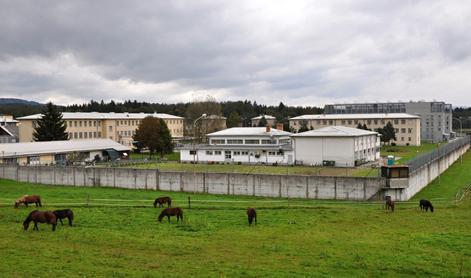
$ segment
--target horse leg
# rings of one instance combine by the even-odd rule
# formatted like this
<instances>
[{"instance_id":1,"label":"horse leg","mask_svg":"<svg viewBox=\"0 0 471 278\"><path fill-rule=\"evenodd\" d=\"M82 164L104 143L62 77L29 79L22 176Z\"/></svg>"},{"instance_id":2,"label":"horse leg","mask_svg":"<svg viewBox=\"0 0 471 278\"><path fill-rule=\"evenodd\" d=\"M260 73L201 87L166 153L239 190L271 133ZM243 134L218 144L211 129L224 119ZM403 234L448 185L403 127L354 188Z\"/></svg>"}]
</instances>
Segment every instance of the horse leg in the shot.
<instances>
[{"instance_id":1,"label":"horse leg","mask_svg":"<svg viewBox=\"0 0 471 278\"><path fill-rule=\"evenodd\" d=\"M61 223L62 227L63 226L63 222L61 218L58 218Z\"/></svg>"},{"instance_id":2,"label":"horse leg","mask_svg":"<svg viewBox=\"0 0 471 278\"><path fill-rule=\"evenodd\" d=\"M32 230L36 230L39 231L38 226L36 220L34 223L34 229Z\"/></svg>"},{"instance_id":3,"label":"horse leg","mask_svg":"<svg viewBox=\"0 0 471 278\"><path fill-rule=\"evenodd\" d=\"M52 224L52 231L55 231L56 227L57 224Z\"/></svg>"},{"instance_id":4,"label":"horse leg","mask_svg":"<svg viewBox=\"0 0 471 278\"><path fill-rule=\"evenodd\" d=\"M169 223L170 223L170 215L167 215Z\"/></svg>"},{"instance_id":5,"label":"horse leg","mask_svg":"<svg viewBox=\"0 0 471 278\"><path fill-rule=\"evenodd\" d=\"M68 217L69 225L70 226L72 226L72 221L71 217Z\"/></svg>"}]
</instances>

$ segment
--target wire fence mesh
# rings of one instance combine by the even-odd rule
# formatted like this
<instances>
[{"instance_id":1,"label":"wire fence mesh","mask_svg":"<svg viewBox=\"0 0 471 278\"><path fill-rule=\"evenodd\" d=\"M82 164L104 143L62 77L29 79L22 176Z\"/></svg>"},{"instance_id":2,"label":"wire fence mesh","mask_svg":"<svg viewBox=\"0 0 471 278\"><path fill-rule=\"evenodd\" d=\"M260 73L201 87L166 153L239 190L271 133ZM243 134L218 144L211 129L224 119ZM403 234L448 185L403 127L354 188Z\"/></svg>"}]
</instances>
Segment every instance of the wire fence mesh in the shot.
<instances>
[{"instance_id":1,"label":"wire fence mesh","mask_svg":"<svg viewBox=\"0 0 471 278\"><path fill-rule=\"evenodd\" d=\"M466 136L454 140L444 145L437 145L436 149L430 152L420 155L413 159L407 162L407 166L409 167L409 171L410 173L414 172L423 166L437 159L445 156L459 148L471 143L470 142L470 136Z\"/></svg>"}]
</instances>

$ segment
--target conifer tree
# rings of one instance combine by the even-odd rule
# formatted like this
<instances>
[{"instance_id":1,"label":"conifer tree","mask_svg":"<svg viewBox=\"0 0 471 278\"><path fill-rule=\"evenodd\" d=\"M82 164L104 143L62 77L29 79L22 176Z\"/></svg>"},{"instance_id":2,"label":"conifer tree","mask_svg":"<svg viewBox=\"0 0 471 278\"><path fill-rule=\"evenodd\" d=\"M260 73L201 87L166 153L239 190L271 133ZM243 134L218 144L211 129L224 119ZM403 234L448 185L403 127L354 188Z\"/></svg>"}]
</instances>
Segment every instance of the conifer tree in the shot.
<instances>
[{"instance_id":1,"label":"conifer tree","mask_svg":"<svg viewBox=\"0 0 471 278\"><path fill-rule=\"evenodd\" d=\"M33 135L34 141L46 141L67 140L69 139L66 130L66 124L62 117L62 113L58 111L56 107L50 102L48 102L44 110L41 118L37 120L35 129Z\"/></svg>"}]
</instances>

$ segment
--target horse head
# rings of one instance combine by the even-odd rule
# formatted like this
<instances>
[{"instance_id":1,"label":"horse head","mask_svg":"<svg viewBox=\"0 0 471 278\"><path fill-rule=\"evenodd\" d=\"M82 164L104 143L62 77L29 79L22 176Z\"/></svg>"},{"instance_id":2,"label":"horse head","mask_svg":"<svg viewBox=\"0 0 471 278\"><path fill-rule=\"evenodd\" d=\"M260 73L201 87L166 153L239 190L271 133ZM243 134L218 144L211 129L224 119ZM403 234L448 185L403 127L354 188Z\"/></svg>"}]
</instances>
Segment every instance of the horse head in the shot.
<instances>
[{"instance_id":1,"label":"horse head","mask_svg":"<svg viewBox=\"0 0 471 278\"><path fill-rule=\"evenodd\" d=\"M26 231L28 229L30 221L26 220L23 222L24 230Z\"/></svg>"}]
</instances>

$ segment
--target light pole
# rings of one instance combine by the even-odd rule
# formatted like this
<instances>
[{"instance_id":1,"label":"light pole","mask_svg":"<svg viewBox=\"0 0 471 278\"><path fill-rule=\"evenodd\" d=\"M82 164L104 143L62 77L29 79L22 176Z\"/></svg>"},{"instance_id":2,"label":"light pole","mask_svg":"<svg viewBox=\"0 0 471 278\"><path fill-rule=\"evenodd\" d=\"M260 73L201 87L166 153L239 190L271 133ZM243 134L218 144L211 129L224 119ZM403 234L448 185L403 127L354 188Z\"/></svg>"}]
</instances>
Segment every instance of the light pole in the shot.
<instances>
[{"instance_id":1,"label":"light pole","mask_svg":"<svg viewBox=\"0 0 471 278\"><path fill-rule=\"evenodd\" d=\"M460 136L462 136L462 123L461 119L456 117L452 117L452 119L458 120L458 121L460 124Z\"/></svg>"},{"instance_id":2,"label":"light pole","mask_svg":"<svg viewBox=\"0 0 471 278\"><path fill-rule=\"evenodd\" d=\"M193 124L193 138L192 143L193 141L193 148L192 146L193 152L193 164L195 164L196 149L195 148L196 132L196 125L197 121L201 119L206 117L206 114L203 114L195 120Z\"/></svg>"}]
</instances>

